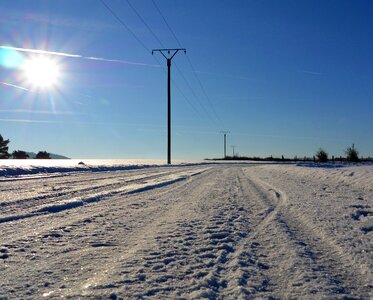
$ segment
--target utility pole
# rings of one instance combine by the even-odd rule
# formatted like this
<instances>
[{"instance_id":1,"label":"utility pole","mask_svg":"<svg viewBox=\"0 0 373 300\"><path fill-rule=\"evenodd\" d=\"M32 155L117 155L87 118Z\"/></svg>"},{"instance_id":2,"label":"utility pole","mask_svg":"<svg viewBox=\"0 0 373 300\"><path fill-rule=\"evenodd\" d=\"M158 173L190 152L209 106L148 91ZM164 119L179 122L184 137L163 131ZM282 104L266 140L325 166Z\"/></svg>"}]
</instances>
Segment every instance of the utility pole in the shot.
<instances>
[{"instance_id":1,"label":"utility pole","mask_svg":"<svg viewBox=\"0 0 373 300\"><path fill-rule=\"evenodd\" d=\"M221 132L224 136L224 160L226 157L226 135L231 132L227 131L221 131L220 134Z\"/></svg>"},{"instance_id":2,"label":"utility pole","mask_svg":"<svg viewBox=\"0 0 373 300\"><path fill-rule=\"evenodd\" d=\"M235 157L235 147L238 147L235 145L230 146L232 147L233 151L233 157Z\"/></svg>"},{"instance_id":3,"label":"utility pole","mask_svg":"<svg viewBox=\"0 0 373 300\"><path fill-rule=\"evenodd\" d=\"M167 61L168 73L168 126L168 148L167 163L171 165L171 63L172 59L178 52L179 51L184 51L185 54L187 49L183 48L178 48L176 49L154 49L152 50L152 54L154 54L154 52L160 52Z\"/></svg>"}]
</instances>

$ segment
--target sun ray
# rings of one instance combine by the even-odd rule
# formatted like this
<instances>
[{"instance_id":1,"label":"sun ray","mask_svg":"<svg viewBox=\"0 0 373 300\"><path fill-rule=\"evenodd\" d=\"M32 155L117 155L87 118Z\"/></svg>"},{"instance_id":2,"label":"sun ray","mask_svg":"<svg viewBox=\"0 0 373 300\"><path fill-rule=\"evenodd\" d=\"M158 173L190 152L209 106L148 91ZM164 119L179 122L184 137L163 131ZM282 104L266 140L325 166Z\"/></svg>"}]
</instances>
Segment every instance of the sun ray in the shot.
<instances>
[{"instance_id":1,"label":"sun ray","mask_svg":"<svg viewBox=\"0 0 373 300\"><path fill-rule=\"evenodd\" d=\"M53 95L49 95L48 97L50 106L52 112L55 113L56 111L56 105Z\"/></svg>"}]
</instances>

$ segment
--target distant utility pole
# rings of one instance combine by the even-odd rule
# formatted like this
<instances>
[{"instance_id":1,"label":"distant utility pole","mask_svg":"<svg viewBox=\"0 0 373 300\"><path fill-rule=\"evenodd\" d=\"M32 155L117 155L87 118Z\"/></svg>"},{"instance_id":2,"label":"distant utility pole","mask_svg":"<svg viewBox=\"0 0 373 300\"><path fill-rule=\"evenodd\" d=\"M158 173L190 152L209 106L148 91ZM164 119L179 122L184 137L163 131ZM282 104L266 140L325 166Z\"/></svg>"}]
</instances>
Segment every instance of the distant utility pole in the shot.
<instances>
[{"instance_id":1,"label":"distant utility pole","mask_svg":"<svg viewBox=\"0 0 373 300\"><path fill-rule=\"evenodd\" d=\"M221 132L224 136L224 158L226 158L226 135L231 132L227 131L221 131Z\"/></svg>"},{"instance_id":2,"label":"distant utility pole","mask_svg":"<svg viewBox=\"0 0 373 300\"><path fill-rule=\"evenodd\" d=\"M154 52L160 52L167 61L168 73L168 153L167 160L168 164L171 164L171 83L171 62L172 58L176 55L178 51L184 51L185 54L187 49L183 48L178 48L176 49L154 49L152 50L152 54L154 54Z\"/></svg>"},{"instance_id":3,"label":"distant utility pole","mask_svg":"<svg viewBox=\"0 0 373 300\"><path fill-rule=\"evenodd\" d=\"M233 157L235 157L235 147L238 147L235 145L230 146L232 147L233 151Z\"/></svg>"}]
</instances>

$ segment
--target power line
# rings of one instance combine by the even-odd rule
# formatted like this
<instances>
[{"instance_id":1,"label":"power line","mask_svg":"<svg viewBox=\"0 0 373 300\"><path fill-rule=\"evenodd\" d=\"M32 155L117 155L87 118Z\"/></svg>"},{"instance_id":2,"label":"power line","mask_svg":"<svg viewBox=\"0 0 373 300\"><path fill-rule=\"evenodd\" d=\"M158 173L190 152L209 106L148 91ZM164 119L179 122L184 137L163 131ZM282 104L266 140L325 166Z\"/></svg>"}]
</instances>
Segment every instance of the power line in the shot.
<instances>
[{"instance_id":1,"label":"power line","mask_svg":"<svg viewBox=\"0 0 373 300\"><path fill-rule=\"evenodd\" d=\"M152 50L152 55L154 51L158 51L167 59L168 73L168 153L167 158L168 164L171 164L171 81L170 72L171 62L172 58L176 55L179 50L184 50L185 53L187 51L183 48L184 49L160 49ZM127 25L104 1L105 0L100 0L101 2L117 21L130 32L133 36L143 47L147 52L151 52L148 48ZM129 5L148 29L158 41L162 46L162 43L151 29L136 10L131 4L128 0L126 1ZM174 52L169 57L163 53L166 52L170 55L170 51Z\"/></svg>"},{"instance_id":2,"label":"power line","mask_svg":"<svg viewBox=\"0 0 373 300\"><path fill-rule=\"evenodd\" d=\"M206 92L206 91L201 81L198 76L192 63L188 55L186 55L187 59L192 70L203 93L208 101L209 104L215 117L221 125L222 123L222 122L220 118L217 114L210 98Z\"/></svg>"},{"instance_id":3,"label":"power line","mask_svg":"<svg viewBox=\"0 0 373 300\"><path fill-rule=\"evenodd\" d=\"M112 15L122 26L126 28L126 30L130 32L134 38L138 41L147 52L150 52L150 50L141 40L121 18L106 4L104 0L100 0L100 1L105 7Z\"/></svg>"},{"instance_id":4,"label":"power line","mask_svg":"<svg viewBox=\"0 0 373 300\"><path fill-rule=\"evenodd\" d=\"M117 14L114 11L104 0L99 0L103 5L110 13L126 30L130 32L135 39L147 52L152 52L145 44ZM161 41L150 27L141 16L131 3L127 0L127 2L130 7L135 13L159 43L162 47L163 43ZM213 120L207 110L199 99L189 83L184 76L179 68L175 65L178 71L188 86L208 117L213 121ZM172 84L175 86L182 96L199 116L201 116L197 109L188 98L182 91L180 87L178 86L174 80L172 80ZM180 43L175 34L167 22L165 18L156 3L152 0L153 3L156 8L177 42L180 46ZM162 69L165 74L166 71L162 64L156 56L152 56L157 62ZM187 55L188 61L189 59Z\"/></svg>"},{"instance_id":5,"label":"power line","mask_svg":"<svg viewBox=\"0 0 373 300\"><path fill-rule=\"evenodd\" d=\"M215 117L220 124L222 124L222 122L219 116L218 116L210 98L206 92L206 91L200 79L197 74L193 65L188 55L186 57L194 75L196 78L202 91L208 102ZM181 48L181 44L175 33L169 24L161 11L154 0L152 0L152 2L168 28L176 41Z\"/></svg>"},{"instance_id":6,"label":"power line","mask_svg":"<svg viewBox=\"0 0 373 300\"><path fill-rule=\"evenodd\" d=\"M128 4L130 7L149 31L162 47L163 48L165 48L162 42L151 28L140 14L130 2L129 0L126 0ZM215 120L213 120L204 106L197 96L195 92L186 78L179 68L175 62L174 64L177 70L189 88L199 104L200 104L202 108L205 112L208 117L213 121ZM172 78L172 82L193 109L200 117L202 117L197 109L181 90L180 87L176 86L176 84L174 80ZM157 58L157 62L160 64L159 60ZM159 11L159 9L157 6L157 10ZM162 68L166 74L166 71ZM163 21L167 22L165 19ZM155 6L157 5L154 2ZM178 41L179 45L181 44Z\"/></svg>"},{"instance_id":7,"label":"power line","mask_svg":"<svg viewBox=\"0 0 373 300\"><path fill-rule=\"evenodd\" d=\"M155 7L161 16L166 25L174 37L176 41L177 42L179 47L181 47L181 43L180 42L176 36L174 32L168 23L161 11L157 5L154 0L152 0L153 3Z\"/></svg>"},{"instance_id":8,"label":"power line","mask_svg":"<svg viewBox=\"0 0 373 300\"><path fill-rule=\"evenodd\" d=\"M182 90L179 86L174 80L175 79L171 79L172 85L177 89L180 94L187 102L195 112L198 116L202 118L202 116L198 110L195 106L189 99ZM161 67L164 74L167 74L167 72L164 67L161 63L159 59L158 58L154 56L155 59Z\"/></svg>"},{"instance_id":9,"label":"power line","mask_svg":"<svg viewBox=\"0 0 373 300\"><path fill-rule=\"evenodd\" d=\"M202 108L202 109L209 119L214 123L215 123L215 120L213 119L208 111L201 101L199 99L194 90L191 86L189 82L181 71L177 64L175 62L174 64L175 66L180 75L183 79L188 87L191 91L194 97L200 105Z\"/></svg>"},{"instance_id":10,"label":"power line","mask_svg":"<svg viewBox=\"0 0 373 300\"><path fill-rule=\"evenodd\" d=\"M171 79L171 81L173 85L178 90L181 95L188 103L199 117L203 118L201 114L195 106L189 99L182 90L179 86L174 80L175 79ZM163 66L161 64L158 58L155 57L156 61L161 65L162 69L162 71L166 74L167 72ZM176 64L175 65L176 67Z\"/></svg>"},{"instance_id":11,"label":"power line","mask_svg":"<svg viewBox=\"0 0 373 300\"><path fill-rule=\"evenodd\" d=\"M181 89L172 78L172 83L177 89L182 96L189 104L198 115L202 118L202 115L200 113L192 103L187 97ZM164 70L163 68L164 72L167 72Z\"/></svg>"},{"instance_id":12,"label":"power line","mask_svg":"<svg viewBox=\"0 0 373 300\"><path fill-rule=\"evenodd\" d=\"M130 7L135 13L142 22L150 32L153 36L158 42L162 47L163 48L165 48L162 42L161 41L151 28L145 21L142 17L130 2L129 0L126 0L128 5L130 6Z\"/></svg>"}]
</instances>

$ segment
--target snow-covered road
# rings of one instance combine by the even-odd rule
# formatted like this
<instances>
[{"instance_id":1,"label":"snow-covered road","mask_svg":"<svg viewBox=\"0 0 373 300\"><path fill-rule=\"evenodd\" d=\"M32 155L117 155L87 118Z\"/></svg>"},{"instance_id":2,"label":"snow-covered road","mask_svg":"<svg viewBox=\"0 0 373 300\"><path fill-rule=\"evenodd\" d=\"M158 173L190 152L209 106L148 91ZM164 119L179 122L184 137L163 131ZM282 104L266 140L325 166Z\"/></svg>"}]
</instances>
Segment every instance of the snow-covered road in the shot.
<instances>
[{"instance_id":1,"label":"snow-covered road","mask_svg":"<svg viewBox=\"0 0 373 300\"><path fill-rule=\"evenodd\" d=\"M367 299L373 297L373 238L373 166L361 166L338 168L315 168L292 165L228 165L220 164L153 168L112 172L81 172L30 177L0 178L0 297L12 299L25 298L96 298L215 299L244 299L253 297L276 298L338 298Z\"/></svg>"}]
</instances>

